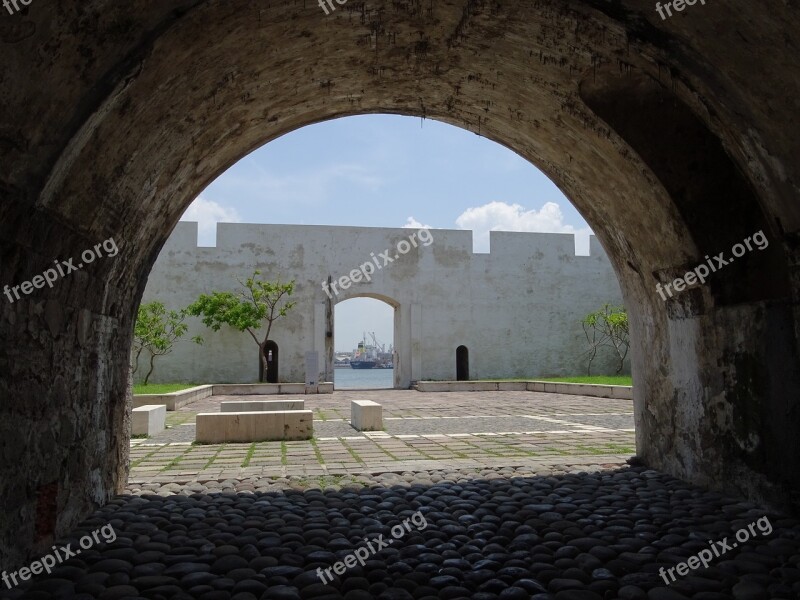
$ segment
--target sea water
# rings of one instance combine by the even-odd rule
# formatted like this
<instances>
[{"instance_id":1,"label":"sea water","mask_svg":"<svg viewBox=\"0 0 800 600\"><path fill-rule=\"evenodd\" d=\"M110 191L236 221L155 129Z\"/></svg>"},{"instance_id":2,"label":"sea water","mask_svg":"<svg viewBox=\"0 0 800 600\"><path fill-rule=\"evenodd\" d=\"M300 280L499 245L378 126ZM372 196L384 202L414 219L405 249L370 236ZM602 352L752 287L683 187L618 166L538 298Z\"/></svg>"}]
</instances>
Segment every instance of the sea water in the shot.
<instances>
[{"instance_id":1,"label":"sea water","mask_svg":"<svg viewBox=\"0 0 800 600\"><path fill-rule=\"evenodd\" d=\"M393 388L393 369L353 369L349 367L347 368L334 368L334 384L336 389L368 389Z\"/></svg>"}]
</instances>

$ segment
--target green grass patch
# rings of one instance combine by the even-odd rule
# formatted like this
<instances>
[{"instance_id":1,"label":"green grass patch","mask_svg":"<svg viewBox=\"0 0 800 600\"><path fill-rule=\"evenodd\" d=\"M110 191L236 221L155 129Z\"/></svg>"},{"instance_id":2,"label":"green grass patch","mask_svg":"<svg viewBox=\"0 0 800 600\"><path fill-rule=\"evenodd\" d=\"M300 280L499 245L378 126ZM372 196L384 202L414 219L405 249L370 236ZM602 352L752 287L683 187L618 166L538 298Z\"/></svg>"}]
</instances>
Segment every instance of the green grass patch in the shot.
<instances>
[{"instance_id":1,"label":"green grass patch","mask_svg":"<svg viewBox=\"0 0 800 600\"><path fill-rule=\"evenodd\" d=\"M185 451L171 460L171 461L162 468L162 472L168 470L176 468L185 456L191 451L191 447Z\"/></svg>"},{"instance_id":2,"label":"green grass patch","mask_svg":"<svg viewBox=\"0 0 800 600\"><path fill-rule=\"evenodd\" d=\"M551 378L541 378L536 380L540 381L591 384L608 385L632 386L632 376L573 376L575 377Z\"/></svg>"},{"instance_id":3,"label":"green grass patch","mask_svg":"<svg viewBox=\"0 0 800 600\"><path fill-rule=\"evenodd\" d=\"M220 453L225 448L226 444L222 444L213 456L210 457L204 466L203 469L208 469L213 463L216 459Z\"/></svg>"},{"instance_id":4,"label":"green grass patch","mask_svg":"<svg viewBox=\"0 0 800 600\"><path fill-rule=\"evenodd\" d=\"M318 447L316 438L312 436L310 441L312 447L314 451L319 464L325 464L324 459Z\"/></svg>"},{"instance_id":5,"label":"green grass patch","mask_svg":"<svg viewBox=\"0 0 800 600\"><path fill-rule=\"evenodd\" d=\"M200 384L151 384L145 385L141 384L133 385L133 392L135 395L146 394L164 394L176 392L198 386Z\"/></svg>"},{"instance_id":6,"label":"green grass patch","mask_svg":"<svg viewBox=\"0 0 800 600\"><path fill-rule=\"evenodd\" d=\"M344 447L348 452L354 460L363 465L366 464L365 462L356 452L344 439L340 438L338 439Z\"/></svg>"},{"instance_id":7,"label":"green grass patch","mask_svg":"<svg viewBox=\"0 0 800 600\"><path fill-rule=\"evenodd\" d=\"M578 445L574 448L578 452L573 452L573 454L605 455L614 454L635 454L635 448L631 446L609 443L595 446Z\"/></svg>"},{"instance_id":8,"label":"green grass patch","mask_svg":"<svg viewBox=\"0 0 800 600\"><path fill-rule=\"evenodd\" d=\"M158 452L163 447L157 447L139 459L132 462L130 468L132 469L137 467L143 462Z\"/></svg>"},{"instance_id":9,"label":"green grass patch","mask_svg":"<svg viewBox=\"0 0 800 600\"><path fill-rule=\"evenodd\" d=\"M256 443L254 441L249 447L246 456L241 465L242 468L249 466L250 463L255 452L256 447Z\"/></svg>"}]
</instances>

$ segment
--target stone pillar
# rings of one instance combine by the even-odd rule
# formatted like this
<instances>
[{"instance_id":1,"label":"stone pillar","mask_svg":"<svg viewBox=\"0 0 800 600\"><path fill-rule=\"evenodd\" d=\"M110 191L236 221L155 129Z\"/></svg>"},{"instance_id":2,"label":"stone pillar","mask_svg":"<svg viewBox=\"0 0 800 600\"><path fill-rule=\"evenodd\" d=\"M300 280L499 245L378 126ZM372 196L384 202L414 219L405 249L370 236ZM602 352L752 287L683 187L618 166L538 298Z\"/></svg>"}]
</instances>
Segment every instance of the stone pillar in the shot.
<instances>
[{"instance_id":1,"label":"stone pillar","mask_svg":"<svg viewBox=\"0 0 800 600\"><path fill-rule=\"evenodd\" d=\"M411 384L411 331L410 304L403 303L395 308L394 345L396 360L394 364L394 379L395 387L399 389L408 389Z\"/></svg>"},{"instance_id":2,"label":"stone pillar","mask_svg":"<svg viewBox=\"0 0 800 600\"><path fill-rule=\"evenodd\" d=\"M422 306L418 303L412 303L410 308L411 334L411 382L418 381L426 377L422 365L422 350L424 346L424 337L422 329Z\"/></svg>"},{"instance_id":3,"label":"stone pillar","mask_svg":"<svg viewBox=\"0 0 800 600\"><path fill-rule=\"evenodd\" d=\"M54 283L9 302L7 295L0 298L0 447L0 569L19 569L32 555L41 554L88 513L122 490L127 478L130 418L130 396L128 355L135 301L119 275L125 260L121 251L116 257L105 257L57 279ZM61 262L72 258L75 266L81 263L80 251L91 248L107 236L80 236L55 224L48 215L28 210L0 218L0 244L4 253L0 266L0 286L17 286Z\"/></svg>"},{"instance_id":4,"label":"stone pillar","mask_svg":"<svg viewBox=\"0 0 800 600\"><path fill-rule=\"evenodd\" d=\"M329 309L330 302L324 302L314 304L314 350L319 354L321 371L319 375L319 382L329 382L333 381L333 360L334 356L333 341L333 322L332 313ZM331 331L330 337L326 334Z\"/></svg>"}]
</instances>

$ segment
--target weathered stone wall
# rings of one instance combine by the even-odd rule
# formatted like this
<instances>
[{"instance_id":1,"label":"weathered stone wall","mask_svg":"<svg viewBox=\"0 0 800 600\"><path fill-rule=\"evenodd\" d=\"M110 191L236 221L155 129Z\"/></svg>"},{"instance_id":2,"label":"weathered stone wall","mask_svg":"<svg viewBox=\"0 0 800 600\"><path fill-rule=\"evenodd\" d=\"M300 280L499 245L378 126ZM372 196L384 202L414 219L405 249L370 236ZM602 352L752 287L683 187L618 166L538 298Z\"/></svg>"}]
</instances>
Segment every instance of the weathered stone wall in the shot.
<instances>
[{"instance_id":1,"label":"weathered stone wall","mask_svg":"<svg viewBox=\"0 0 800 600\"><path fill-rule=\"evenodd\" d=\"M172 310L181 310L203 293L238 290L237 279L243 280L258 268L266 279L296 280L293 311L274 325L271 339L279 345L279 381L304 382L304 352L315 349L320 355L320 381L332 380L331 353L337 339L326 305L361 296L383 299L396 309L395 346L398 353L397 386L407 388L413 381L456 379L456 348L462 344L470 350L470 378L551 376L585 374L587 343L579 322L582 317L606 303L621 305L621 294L610 262L595 238L591 238L590 256L575 256L573 235L558 234L490 232L491 253L473 255L471 231L431 230L420 235L417 230L384 228L218 224L217 247L197 247L197 223L179 223L159 256L149 278L142 302L159 300ZM196 319L190 319L186 341L197 334L205 338L203 347L184 341L175 345L173 353L158 359L152 382L250 382L258 380L258 349L250 336L227 327L215 333ZM335 281L366 263L373 263L370 281L361 281L344 290L324 292L321 283L330 278ZM595 374L616 372L612 351L600 351L592 366ZM136 379L143 380L149 358L144 354ZM390 264L379 256L387 251ZM407 253L399 256L398 243Z\"/></svg>"},{"instance_id":2,"label":"weathered stone wall","mask_svg":"<svg viewBox=\"0 0 800 600\"><path fill-rule=\"evenodd\" d=\"M797 122L800 81L798 8L796 2L736 0L695 5L663 21L649 2L592 0L420 2L416 0L350 2L327 17L313 1L177 0L166 2L40 1L0 20L0 285L28 280L60 257L70 257L113 235L120 245L120 256L13 305L0 298L0 507L0 566L19 566L25 555L47 548L48 531L62 532L115 491L125 475L125 401L130 327L150 269L179 216L204 186L251 149L304 125L344 115L383 112L423 116L458 125L497 141L539 166L562 188L591 225L613 263L632 322L638 451L649 464L677 476L786 507L798 507L800 456L798 263L800 259L800 139ZM697 289L664 304L653 287L763 228L771 242L771 252L750 255Z\"/></svg>"}]
</instances>

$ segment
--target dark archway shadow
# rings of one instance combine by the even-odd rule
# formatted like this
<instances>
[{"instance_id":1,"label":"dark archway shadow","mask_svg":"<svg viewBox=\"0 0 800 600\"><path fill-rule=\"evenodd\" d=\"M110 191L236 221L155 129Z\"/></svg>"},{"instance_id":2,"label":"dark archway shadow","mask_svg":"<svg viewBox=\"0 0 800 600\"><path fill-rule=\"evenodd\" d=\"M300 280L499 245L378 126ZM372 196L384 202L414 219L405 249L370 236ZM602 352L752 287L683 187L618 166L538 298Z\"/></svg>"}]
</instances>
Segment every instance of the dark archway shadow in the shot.
<instances>
[{"instance_id":1,"label":"dark archway shadow","mask_svg":"<svg viewBox=\"0 0 800 600\"><path fill-rule=\"evenodd\" d=\"M266 382L269 383L279 383L279 348L277 343L269 339L265 345L264 352L267 357L268 364ZM264 371L263 362L259 359L259 380L264 380Z\"/></svg>"},{"instance_id":2,"label":"dark archway shadow","mask_svg":"<svg viewBox=\"0 0 800 600\"><path fill-rule=\"evenodd\" d=\"M459 345L456 351L456 379L459 381L469 381L469 351L467 347L463 345Z\"/></svg>"}]
</instances>

